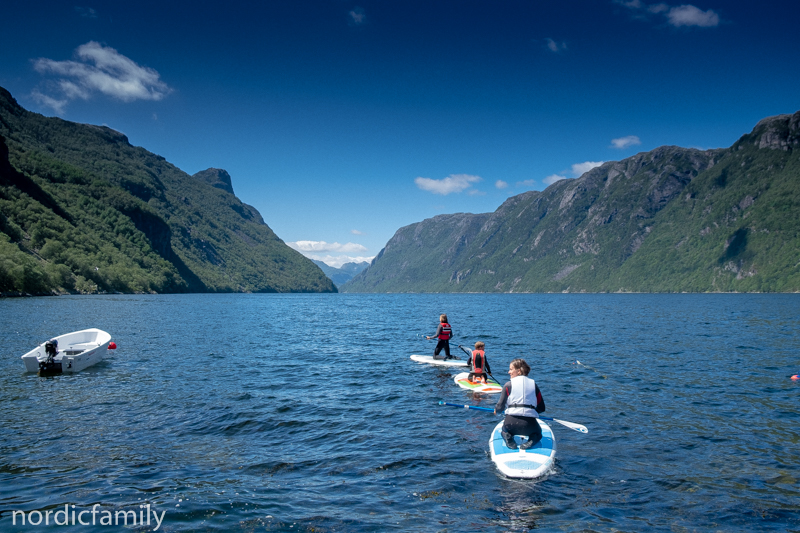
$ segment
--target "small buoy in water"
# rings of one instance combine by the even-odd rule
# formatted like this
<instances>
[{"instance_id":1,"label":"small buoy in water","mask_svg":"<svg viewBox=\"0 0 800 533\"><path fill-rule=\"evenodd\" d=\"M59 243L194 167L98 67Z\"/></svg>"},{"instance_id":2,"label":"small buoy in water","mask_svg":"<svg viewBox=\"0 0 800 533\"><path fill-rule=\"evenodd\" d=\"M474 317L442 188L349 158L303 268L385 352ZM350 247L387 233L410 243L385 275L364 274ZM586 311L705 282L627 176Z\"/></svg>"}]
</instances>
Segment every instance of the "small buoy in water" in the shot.
<instances>
[{"instance_id":1,"label":"small buoy in water","mask_svg":"<svg viewBox=\"0 0 800 533\"><path fill-rule=\"evenodd\" d=\"M114 342L110 342L108 346L108 349L112 349L113 350L117 348L116 344Z\"/></svg>"},{"instance_id":2,"label":"small buoy in water","mask_svg":"<svg viewBox=\"0 0 800 533\"><path fill-rule=\"evenodd\" d=\"M796 374L798 375L794 375L790 378L793 380L800 380L800 374Z\"/></svg>"}]
</instances>

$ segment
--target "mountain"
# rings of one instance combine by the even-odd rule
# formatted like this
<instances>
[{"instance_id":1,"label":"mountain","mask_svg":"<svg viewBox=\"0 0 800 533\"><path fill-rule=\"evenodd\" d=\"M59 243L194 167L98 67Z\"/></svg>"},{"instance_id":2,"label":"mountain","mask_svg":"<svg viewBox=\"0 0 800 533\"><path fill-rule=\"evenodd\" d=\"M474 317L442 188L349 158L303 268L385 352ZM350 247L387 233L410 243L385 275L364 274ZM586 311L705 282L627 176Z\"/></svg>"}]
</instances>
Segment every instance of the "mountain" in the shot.
<instances>
[{"instance_id":1,"label":"mountain","mask_svg":"<svg viewBox=\"0 0 800 533\"><path fill-rule=\"evenodd\" d=\"M337 287L345 283L351 279L357 274L369 266L368 262L354 263L351 262L343 264L340 268L332 267L321 261L313 260L316 265L320 267L327 277L331 279Z\"/></svg>"},{"instance_id":2,"label":"mountain","mask_svg":"<svg viewBox=\"0 0 800 533\"><path fill-rule=\"evenodd\" d=\"M233 193L230 175L224 170L212 168L191 176L143 148L132 146L124 135L109 128L49 118L22 109L7 90L0 88L0 292L5 295L110 292L132 293L193 292L336 292L336 288L317 266L287 245L267 226L256 209L240 201Z\"/></svg>"},{"instance_id":3,"label":"mountain","mask_svg":"<svg viewBox=\"0 0 800 533\"><path fill-rule=\"evenodd\" d=\"M706 292L711 291L800 292L800 112L764 119L728 149L702 150L666 146L619 161L606 163L573 180L560 180L543 191L533 191L509 198L494 213L442 215L399 229L367 269L339 289L344 292Z\"/></svg>"}]
</instances>

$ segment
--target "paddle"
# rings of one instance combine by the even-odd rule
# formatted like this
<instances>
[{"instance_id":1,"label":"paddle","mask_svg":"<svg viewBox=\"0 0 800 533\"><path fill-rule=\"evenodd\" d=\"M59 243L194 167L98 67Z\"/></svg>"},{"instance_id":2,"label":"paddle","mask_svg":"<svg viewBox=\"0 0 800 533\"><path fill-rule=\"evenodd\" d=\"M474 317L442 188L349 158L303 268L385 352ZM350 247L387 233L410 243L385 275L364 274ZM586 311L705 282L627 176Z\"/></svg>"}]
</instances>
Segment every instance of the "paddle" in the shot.
<instances>
[{"instance_id":1,"label":"paddle","mask_svg":"<svg viewBox=\"0 0 800 533\"><path fill-rule=\"evenodd\" d=\"M576 431L583 433L588 433L588 429L584 426L579 424L543 416L538 416L543 420L552 421L558 423ZM450 403L442 401L439 401L439 405L444 405L461 408L468 409L494 412L494 409L490 408L457 404Z\"/></svg>"}]
</instances>

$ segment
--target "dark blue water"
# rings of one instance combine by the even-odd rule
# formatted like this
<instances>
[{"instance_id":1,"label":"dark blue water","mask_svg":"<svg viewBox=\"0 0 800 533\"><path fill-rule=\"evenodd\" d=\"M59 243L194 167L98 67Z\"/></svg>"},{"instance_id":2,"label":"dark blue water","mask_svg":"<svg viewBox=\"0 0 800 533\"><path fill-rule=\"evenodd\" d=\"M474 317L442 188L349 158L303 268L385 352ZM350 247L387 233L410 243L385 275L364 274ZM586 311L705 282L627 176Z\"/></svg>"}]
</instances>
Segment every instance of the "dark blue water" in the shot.
<instances>
[{"instance_id":1,"label":"dark blue water","mask_svg":"<svg viewBox=\"0 0 800 533\"><path fill-rule=\"evenodd\" d=\"M37 526L13 527L11 511L106 510L139 510L147 504L165 518L158 531L528 531L800 531L800 384L789 379L800 370L800 295L334 295L203 295L63 297L0 300L0 509L0 531L36 531ZM447 312L456 334L454 345L483 340L495 375L504 381L509 360L524 356L547 401L547 415L587 425L587 435L553 424L558 446L556 470L538 482L508 480L496 471L488 453L488 435L499 419L490 413L438 406L438 400L492 406L493 399L457 389L449 370L412 363L409 354L433 352L433 343L414 336L433 333L441 312ZM53 335L94 326L110 332L119 347L106 361L79 374L44 378L24 373L20 355ZM59 531L109 531L112 527L58 526Z\"/></svg>"}]
</instances>

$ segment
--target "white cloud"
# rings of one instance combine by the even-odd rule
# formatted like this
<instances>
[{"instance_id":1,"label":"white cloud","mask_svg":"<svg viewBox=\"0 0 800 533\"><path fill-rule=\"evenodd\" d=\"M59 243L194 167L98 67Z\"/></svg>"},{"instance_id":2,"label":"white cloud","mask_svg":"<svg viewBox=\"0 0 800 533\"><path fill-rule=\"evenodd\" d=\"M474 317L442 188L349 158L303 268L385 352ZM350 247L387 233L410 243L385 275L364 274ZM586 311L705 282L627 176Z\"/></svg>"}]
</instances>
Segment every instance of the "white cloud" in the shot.
<instances>
[{"instance_id":1,"label":"white cloud","mask_svg":"<svg viewBox=\"0 0 800 533\"><path fill-rule=\"evenodd\" d=\"M416 184L419 188L436 194L445 195L452 193L459 193L471 187L473 183L480 182L482 179L478 176L463 174L451 175L446 178L439 180L435 180L430 178L418 177L414 180Z\"/></svg>"},{"instance_id":2,"label":"white cloud","mask_svg":"<svg viewBox=\"0 0 800 533\"><path fill-rule=\"evenodd\" d=\"M330 255L321 255L304 253L303 255L310 259L324 262L328 265L335 268L339 268L346 263L357 263L366 262L370 263L375 256L365 257L367 256L354 256L340 255L336 256Z\"/></svg>"},{"instance_id":3,"label":"white cloud","mask_svg":"<svg viewBox=\"0 0 800 533\"><path fill-rule=\"evenodd\" d=\"M318 241L302 240L304 241L286 242L287 245L294 249L303 253L307 252L312 253L336 252L341 253L351 253L364 252L368 250L366 247L360 244L349 242L345 244L341 244L337 242L330 243L323 241Z\"/></svg>"},{"instance_id":4,"label":"white cloud","mask_svg":"<svg viewBox=\"0 0 800 533\"><path fill-rule=\"evenodd\" d=\"M497 180L495 183L495 187L498 189L504 189L508 187L508 183L502 180Z\"/></svg>"},{"instance_id":5,"label":"white cloud","mask_svg":"<svg viewBox=\"0 0 800 533\"><path fill-rule=\"evenodd\" d=\"M367 21L365 12L361 7L356 7L348 13L349 20L349 24L353 26L357 26L365 24Z\"/></svg>"},{"instance_id":6,"label":"white cloud","mask_svg":"<svg viewBox=\"0 0 800 533\"><path fill-rule=\"evenodd\" d=\"M611 143L613 148L620 149L624 149L633 146L642 144L638 136L631 135L623 137L620 138L612 139Z\"/></svg>"},{"instance_id":7,"label":"white cloud","mask_svg":"<svg viewBox=\"0 0 800 533\"><path fill-rule=\"evenodd\" d=\"M68 103L68 99L57 99L44 94L37 90L33 90L31 96L39 103L53 109L56 114L63 115L65 111L65 108Z\"/></svg>"},{"instance_id":8,"label":"white cloud","mask_svg":"<svg viewBox=\"0 0 800 533\"><path fill-rule=\"evenodd\" d=\"M583 163L573 164L571 168L572 172L575 177L578 177L582 175L592 169L601 166L605 161L594 162L588 161Z\"/></svg>"},{"instance_id":9,"label":"white cloud","mask_svg":"<svg viewBox=\"0 0 800 533\"><path fill-rule=\"evenodd\" d=\"M356 229L352 229L354 230L351 230L351 234L356 235L364 235L364 232L362 232Z\"/></svg>"},{"instance_id":10,"label":"white cloud","mask_svg":"<svg viewBox=\"0 0 800 533\"><path fill-rule=\"evenodd\" d=\"M717 27L720 23L720 17L716 12L710 9L706 11L700 9L693 5L686 4L678 6L671 6L665 3L649 4L644 3L639 0L614 0L619 4L637 13L637 18L646 18L646 14L652 14L665 16L669 24L675 27L679 27L684 26L689 27L693 26L702 27Z\"/></svg>"},{"instance_id":11,"label":"white cloud","mask_svg":"<svg viewBox=\"0 0 800 533\"><path fill-rule=\"evenodd\" d=\"M81 7L77 6L74 9L81 17L86 18L97 18L97 14L96 10L90 7Z\"/></svg>"},{"instance_id":12,"label":"white cloud","mask_svg":"<svg viewBox=\"0 0 800 533\"><path fill-rule=\"evenodd\" d=\"M546 45L549 50L555 53L566 50L567 46L565 42L558 43L551 38L546 38Z\"/></svg>"},{"instance_id":13,"label":"white cloud","mask_svg":"<svg viewBox=\"0 0 800 533\"><path fill-rule=\"evenodd\" d=\"M532 187L536 185L537 181L533 179L529 179L527 180L516 182L517 187L518 186L527 187Z\"/></svg>"},{"instance_id":14,"label":"white cloud","mask_svg":"<svg viewBox=\"0 0 800 533\"><path fill-rule=\"evenodd\" d=\"M544 184L549 185L561 180L568 179L566 178L568 177L555 174L548 176L544 179L542 180Z\"/></svg>"},{"instance_id":15,"label":"white cloud","mask_svg":"<svg viewBox=\"0 0 800 533\"><path fill-rule=\"evenodd\" d=\"M719 15L712 10L703 11L692 5L680 5L682 6L672 7L667 14L668 22L676 27L685 26L714 27L719 25L720 20Z\"/></svg>"},{"instance_id":16,"label":"white cloud","mask_svg":"<svg viewBox=\"0 0 800 533\"><path fill-rule=\"evenodd\" d=\"M137 100L161 100L173 90L160 79L159 73L153 69L141 66L112 48L103 46L97 42L91 41L75 49L75 60L59 61L43 58L33 60L34 69L41 74L57 76L56 85L67 102L80 98L86 100L97 92L126 102ZM58 108L47 103L49 99L59 102L58 98L40 94L39 101L45 105L49 105L58 112ZM59 106L62 113L66 103Z\"/></svg>"},{"instance_id":17,"label":"white cloud","mask_svg":"<svg viewBox=\"0 0 800 533\"><path fill-rule=\"evenodd\" d=\"M336 242L332 243L328 243L324 241L307 241L286 242L287 245L298 251L304 256L310 259L321 261L335 268L339 268L344 264L350 262L358 263L363 262L371 262L374 256L365 256L359 254L369 250L362 245L350 242L343 244Z\"/></svg>"}]
</instances>

